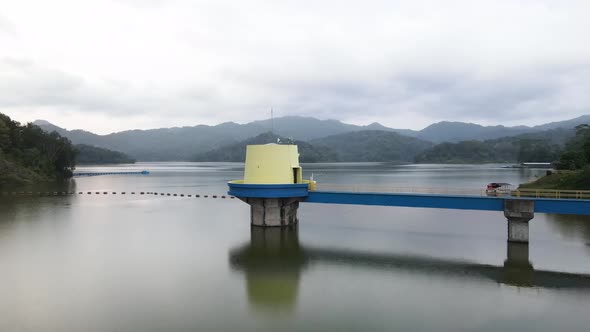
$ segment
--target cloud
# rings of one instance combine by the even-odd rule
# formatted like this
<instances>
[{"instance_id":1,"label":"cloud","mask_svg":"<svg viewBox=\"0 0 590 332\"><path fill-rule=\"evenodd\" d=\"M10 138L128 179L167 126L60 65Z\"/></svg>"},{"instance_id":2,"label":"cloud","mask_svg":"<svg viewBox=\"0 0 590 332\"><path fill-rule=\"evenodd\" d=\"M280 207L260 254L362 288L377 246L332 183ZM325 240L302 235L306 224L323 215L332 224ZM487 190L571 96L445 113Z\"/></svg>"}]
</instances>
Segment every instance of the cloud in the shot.
<instances>
[{"instance_id":1,"label":"cloud","mask_svg":"<svg viewBox=\"0 0 590 332\"><path fill-rule=\"evenodd\" d=\"M1 14L0 15L0 33L7 33L11 35L14 35L16 32L14 24Z\"/></svg>"},{"instance_id":2,"label":"cloud","mask_svg":"<svg viewBox=\"0 0 590 332\"><path fill-rule=\"evenodd\" d=\"M449 0L443 6L438 0L390 1L370 0L357 4L334 1L197 1L167 0L110 2L100 1L79 2L63 0L37 4L38 10L31 13L29 0L7 3L0 18L0 30L10 20L13 31L18 31L18 37L1 40L5 46L0 51L0 111L30 122L33 116L42 116L51 121L101 132L137 127L159 127L230 121L244 122L267 117L271 106L277 115L307 115L363 123L377 121L390 126L420 128L439 120L471 121L486 124L536 124L590 113L590 98L585 89L590 81L590 47L584 34L590 27L585 15L590 9L588 1L483 1ZM73 122L85 118L94 120L79 124Z\"/></svg>"}]
</instances>

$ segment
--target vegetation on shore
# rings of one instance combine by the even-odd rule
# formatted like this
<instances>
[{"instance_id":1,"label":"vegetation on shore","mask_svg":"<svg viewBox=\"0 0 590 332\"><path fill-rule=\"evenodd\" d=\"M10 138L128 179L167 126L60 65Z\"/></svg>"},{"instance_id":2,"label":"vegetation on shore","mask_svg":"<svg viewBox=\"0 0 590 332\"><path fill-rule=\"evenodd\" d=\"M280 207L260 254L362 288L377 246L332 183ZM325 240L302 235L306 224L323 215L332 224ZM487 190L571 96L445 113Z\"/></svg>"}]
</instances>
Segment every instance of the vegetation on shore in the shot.
<instances>
[{"instance_id":1,"label":"vegetation on shore","mask_svg":"<svg viewBox=\"0 0 590 332\"><path fill-rule=\"evenodd\" d=\"M47 133L37 126L30 123L23 126L0 112L0 186L11 184L31 183L37 181L45 181L71 177L75 166L75 150L69 139L62 137L55 132Z\"/></svg>"},{"instance_id":2,"label":"vegetation on shore","mask_svg":"<svg viewBox=\"0 0 590 332\"><path fill-rule=\"evenodd\" d=\"M551 172L547 175L540 178L533 182L520 185L518 189L540 189L573 190L590 190L590 169L586 169L577 171L555 172Z\"/></svg>"},{"instance_id":3,"label":"vegetation on shore","mask_svg":"<svg viewBox=\"0 0 590 332\"><path fill-rule=\"evenodd\" d=\"M581 125L576 127L576 134L567 144L556 165L558 172L553 172L533 182L521 185L520 188L525 189L550 189L573 190L590 190L590 125Z\"/></svg>"}]
</instances>

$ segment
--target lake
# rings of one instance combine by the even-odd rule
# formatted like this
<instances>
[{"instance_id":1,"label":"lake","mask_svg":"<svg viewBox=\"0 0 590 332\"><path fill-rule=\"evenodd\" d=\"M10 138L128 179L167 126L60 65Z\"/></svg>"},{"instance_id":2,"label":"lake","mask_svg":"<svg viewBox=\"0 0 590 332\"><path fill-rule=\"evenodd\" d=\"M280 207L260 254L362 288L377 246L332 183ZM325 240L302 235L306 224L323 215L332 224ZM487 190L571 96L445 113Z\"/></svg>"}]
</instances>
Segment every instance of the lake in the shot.
<instances>
[{"instance_id":1,"label":"lake","mask_svg":"<svg viewBox=\"0 0 590 332\"><path fill-rule=\"evenodd\" d=\"M209 195L227 195L226 181L242 178L242 163L182 163L178 162L92 167L79 167L79 171L118 171L149 170L152 174L79 177L65 183L28 186L5 191L82 191L82 195L49 197L0 195L0 331L300 331L315 330L354 331L587 331L589 323L590 283L590 218L537 214L530 224L530 247L507 247L506 222L501 212L492 212L314 204L300 204L298 227L287 229L250 229L248 205L237 199L213 198ZM403 187L483 189L488 182L524 183L544 174L545 170L504 168L500 165L401 165L381 163L303 164L305 178L312 174L318 183ZM200 195L196 197L137 195L140 191ZM508 249L518 257L507 259ZM94 194L106 191L116 194Z\"/></svg>"}]
</instances>

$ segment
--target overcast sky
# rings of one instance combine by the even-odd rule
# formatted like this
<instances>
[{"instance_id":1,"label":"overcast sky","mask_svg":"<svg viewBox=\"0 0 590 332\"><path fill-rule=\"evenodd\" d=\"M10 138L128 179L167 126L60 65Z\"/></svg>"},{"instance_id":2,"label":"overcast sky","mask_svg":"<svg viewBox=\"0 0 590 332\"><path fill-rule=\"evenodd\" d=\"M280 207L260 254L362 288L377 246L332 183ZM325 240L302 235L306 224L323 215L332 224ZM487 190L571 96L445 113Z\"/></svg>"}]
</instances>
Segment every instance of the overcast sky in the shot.
<instances>
[{"instance_id":1,"label":"overcast sky","mask_svg":"<svg viewBox=\"0 0 590 332\"><path fill-rule=\"evenodd\" d=\"M22 122L44 119L69 129L79 128L105 133L127 129L214 124L229 121L242 123L267 118L272 106L276 116L297 115L336 119L355 124L368 124L376 121L391 127L419 129L439 120L463 121L484 124L537 124L590 114L590 1L544 1L508 0L504 1L444 0L282 1L232 0L197 1L151 0L94 1L80 0L0 0L0 111Z\"/></svg>"}]
</instances>

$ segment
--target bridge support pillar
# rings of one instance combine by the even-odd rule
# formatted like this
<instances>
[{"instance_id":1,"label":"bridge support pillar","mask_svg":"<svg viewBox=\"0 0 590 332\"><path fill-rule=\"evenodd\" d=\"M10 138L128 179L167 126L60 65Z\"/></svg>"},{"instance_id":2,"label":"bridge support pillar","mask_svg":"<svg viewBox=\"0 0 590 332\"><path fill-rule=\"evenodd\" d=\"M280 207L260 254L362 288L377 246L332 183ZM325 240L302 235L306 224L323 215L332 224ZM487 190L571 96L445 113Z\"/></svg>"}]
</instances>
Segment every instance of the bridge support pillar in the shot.
<instances>
[{"instance_id":1,"label":"bridge support pillar","mask_svg":"<svg viewBox=\"0 0 590 332\"><path fill-rule=\"evenodd\" d=\"M251 206L251 226L270 227L278 227L291 226L298 223L297 212L301 198L239 198Z\"/></svg>"},{"instance_id":2,"label":"bridge support pillar","mask_svg":"<svg viewBox=\"0 0 590 332\"><path fill-rule=\"evenodd\" d=\"M506 199L504 202L504 214L508 221L508 242L527 243L529 242L529 222L534 216L534 200Z\"/></svg>"}]
</instances>

